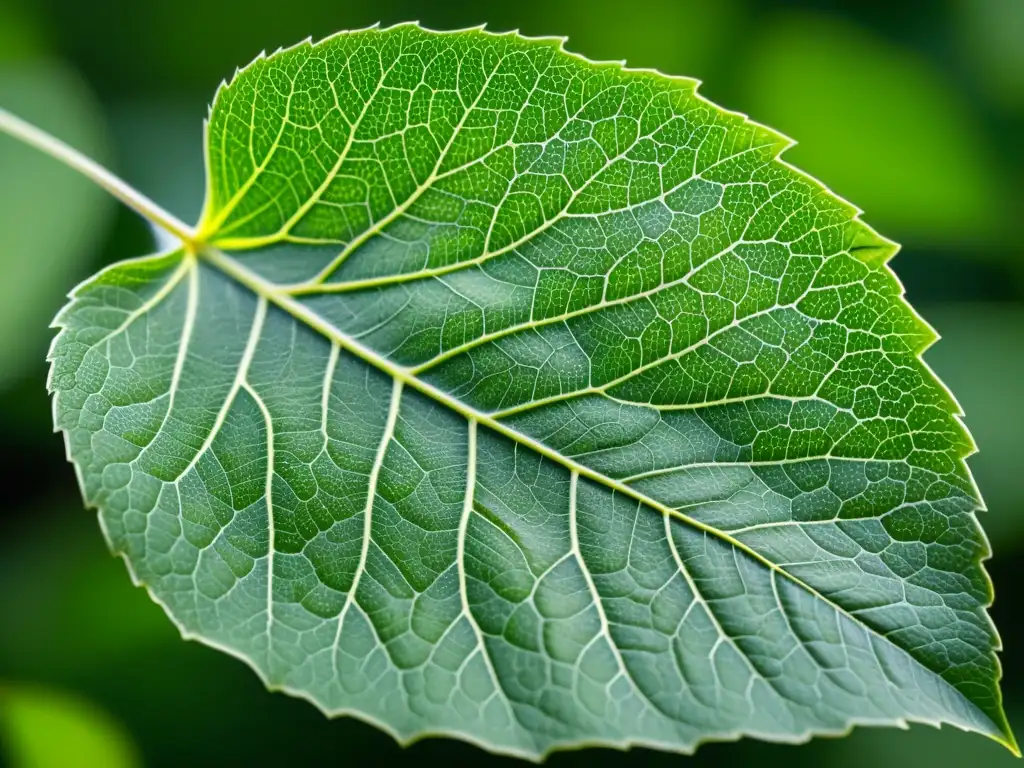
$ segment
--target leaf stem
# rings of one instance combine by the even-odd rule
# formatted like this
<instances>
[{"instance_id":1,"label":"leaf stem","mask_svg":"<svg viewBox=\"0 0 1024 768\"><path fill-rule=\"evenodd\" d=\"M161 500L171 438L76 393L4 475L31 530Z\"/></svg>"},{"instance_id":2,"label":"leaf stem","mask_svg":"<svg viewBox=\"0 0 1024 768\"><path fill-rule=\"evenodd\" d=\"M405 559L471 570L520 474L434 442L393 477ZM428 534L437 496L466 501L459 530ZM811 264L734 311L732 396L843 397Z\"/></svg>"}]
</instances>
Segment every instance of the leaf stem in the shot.
<instances>
[{"instance_id":1,"label":"leaf stem","mask_svg":"<svg viewBox=\"0 0 1024 768\"><path fill-rule=\"evenodd\" d=\"M105 168L79 151L52 135L0 107L0 131L38 149L84 175L145 218L181 240L191 249L195 250L195 230Z\"/></svg>"}]
</instances>

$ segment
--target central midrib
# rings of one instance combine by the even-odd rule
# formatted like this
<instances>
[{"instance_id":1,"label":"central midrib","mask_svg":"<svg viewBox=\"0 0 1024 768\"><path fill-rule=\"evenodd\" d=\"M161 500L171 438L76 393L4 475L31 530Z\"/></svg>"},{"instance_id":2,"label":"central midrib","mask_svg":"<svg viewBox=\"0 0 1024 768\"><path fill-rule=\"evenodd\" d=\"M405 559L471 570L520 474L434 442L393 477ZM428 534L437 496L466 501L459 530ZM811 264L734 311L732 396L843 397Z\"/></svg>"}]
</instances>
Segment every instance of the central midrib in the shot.
<instances>
[{"instance_id":1,"label":"central midrib","mask_svg":"<svg viewBox=\"0 0 1024 768\"><path fill-rule=\"evenodd\" d=\"M206 245L197 248L197 257L216 268L257 295L265 298L276 306L352 354L386 374L461 415L468 421L483 425L577 474L690 526L736 548L766 567L779 574L846 617L864 630L897 648L944 682L971 707L975 709L999 731L999 727L988 714L940 674L876 629L828 598L817 589L729 534L662 503L622 482L609 477L560 453L541 442L497 420L493 416L470 407L448 393L420 378L410 369L393 362L332 325L292 296L279 290L275 285L216 248Z\"/></svg>"}]
</instances>

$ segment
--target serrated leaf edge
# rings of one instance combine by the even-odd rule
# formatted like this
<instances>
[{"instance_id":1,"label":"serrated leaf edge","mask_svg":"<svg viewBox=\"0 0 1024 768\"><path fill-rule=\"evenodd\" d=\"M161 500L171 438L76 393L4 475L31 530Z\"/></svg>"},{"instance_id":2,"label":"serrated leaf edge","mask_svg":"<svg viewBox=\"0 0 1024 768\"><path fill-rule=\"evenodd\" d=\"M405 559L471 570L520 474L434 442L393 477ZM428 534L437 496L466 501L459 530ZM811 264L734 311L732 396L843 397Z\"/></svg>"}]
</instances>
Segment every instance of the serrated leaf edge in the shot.
<instances>
[{"instance_id":1,"label":"serrated leaf edge","mask_svg":"<svg viewBox=\"0 0 1024 768\"><path fill-rule=\"evenodd\" d=\"M197 270L199 258L213 264L263 298L275 301L280 307L336 343L342 344L335 336L345 338L347 349L397 380L409 375L407 383L456 411L472 423L484 423L490 428L532 449L567 468L576 476L581 474L639 501L666 516L671 516L734 546L828 604L836 610L849 616L846 612L806 584L725 533L660 504L627 486L617 487L607 478L581 465L571 466L575 463L537 442L498 422L488 423L491 419L483 414L478 414L439 390L429 392L433 387L409 374L397 375L398 367L317 318L308 310L277 291L259 276L246 270L225 254L206 245L198 235L196 229L179 224L174 216L163 211L160 207L90 160L83 158L96 169L82 168L82 163L71 163L63 156L58 158L79 170L109 190L109 185L97 179L96 168L129 191L129 195L113 194L150 221L166 229L175 236L182 239L184 247L182 269ZM854 212L852 219L863 227L865 236L872 236L876 240L868 246L879 252L877 259L896 282L902 303L911 313L928 338L915 353L915 357L931 380L937 384L955 407L950 413L970 443L970 449L958 458L970 482L972 492L979 511L987 509L973 474L965 461L979 449L963 421L963 408L952 392L935 374L923 355L941 336L905 298L905 289L898 276L889 268L889 263L899 250L899 245L878 233L861 219L863 210L836 194L825 184L794 166L783 158L783 154L797 143L794 139L751 119L743 113L726 109L704 98L699 92L700 80L667 74L652 68L630 68L625 61L605 61L593 60L564 48L569 38L557 36L528 36L519 34L518 30L494 33L482 25L453 30L433 30L414 22L405 22L385 27L378 23L361 29L340 31L314 43L311 37L291 46L279 48L269 55L262 51L252 62L235 70L231 80L223 80L218 87L210 107L211 114L222 92L232 84L237 77L258 63L303 47L315 47L341 36L377 30L388 31L404 27L410 27L441 35L452 35L474 32L497 38L515 36L530 42L558 44L557 52L591 65L619 66L622 72L652 74L668 80L687 83L693 86L693 96L714 110L741 119L748 124L778 139L779 147L773 159L802 179L817 187ZM707 743L735 741L746 736L787 744L802 744L816 737L844 737L858 726L882 725L878 720L853 718L843 729L806 731L790 738L783 738L738 730L725 736L697 739L692 746L682 748L676 743L660 743L647 740L594 741L586 740L553 746L545 751L536 753L496 746L464 732L444 729L420 732L405 739L386 724L359 711L346 709L328 710L308 693L284 685L271 683L251 659L228 647L189 631L174 618L168 607L153 591L150 585L139 579L125 553L113 552L124 561L133 584L144 587L152 600L162 607L185 640L194 640L242 661L252 668L268 690L281 692L309 701L328 717L350 716L368 723L388 733L402 746L407 746L421 739L436 736L455 737L497 754L506 754L541 763L550 753L596 746L625 750L635 746L647 746L683 754L691 754L701 745ZM172 249L164 252L119 261L80 283L66 295L73 301L81 290L103 275L129 264L134 265L147 261L167 258L182 249ZM204 122L204 161L207 172L206 180L207 191L200 222L205 220L212 201L208 147L209 113ZM1002 732L1002 738L992 734L983 734L1006 747L1017 757L1021 754L1014 736L1004 716L1003 723L993 722ZM985 619L994 640L991 653L995 663L997 682L1002 679L1002 667L998 654L1003 648L1002 641L987 609ZM991 557L991 544L976 515L972 513L976 530L980 533L984 547L976 562L980 565ZM66 328L62 323L65 306L50 325L59 331L51 343L47 360L52 363L54 349ZM945 723L939 721L899 718L896 722L886 720L883 725L907 728L911 722L940 727ZM988 601L983 607L990 608L994 600L994 589L988 571L981 566L986 581ZM84 488L78 465L71 459L67 433L64 434L66 459L74 466L80 487ZM873 629L851 615L851 620L872 634L882 637ZM52 365L47 380L47 390L54 393ZM101 528L109 545L111 539L101 518L98 514ZM56 398L53 398L55 432L60 431L56 424ZM138 205L138 198L151 205L145 207ZM997 688L998 703L1002 703L1002 692ZM292 304L292 308L285 307L281 302ZM73 154L78 154L74 149L66 148ZM252 286L264 283L258 290ZM312 317L299 317L307 313ZM964 697L971 706L975 705Z\"/></svg>"}]
</instances>

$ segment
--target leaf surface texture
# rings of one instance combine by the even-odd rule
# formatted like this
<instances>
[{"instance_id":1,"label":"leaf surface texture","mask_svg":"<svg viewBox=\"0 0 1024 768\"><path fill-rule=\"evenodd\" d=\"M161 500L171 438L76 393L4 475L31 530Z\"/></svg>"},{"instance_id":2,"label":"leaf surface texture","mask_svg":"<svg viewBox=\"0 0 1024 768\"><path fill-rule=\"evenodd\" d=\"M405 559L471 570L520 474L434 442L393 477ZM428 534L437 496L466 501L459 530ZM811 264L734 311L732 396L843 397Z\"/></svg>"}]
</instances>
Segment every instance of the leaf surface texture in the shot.
<instances>
[{"instance_id":1,"label":"leaf surface texture","mask_svg":"<svg viewBox=\"0 0 1024 768\"><path fill-rule=\"evenodd\" d=\"M973 513L982 505L963 458L974 449L953 399L919 358L935 336L908 306L886 262L896 248L861 221L852 207L779 159L789 140L699 97L693 81L587 61L564 51L558 41L472 31L437 33L405 25L340 35L259 58L218 91L207 128L207 197L196 245L114 266L79 288L61 315L51 358L55 408L88 503L99 509L106 536L185 633L248 661L268 684L308 698L328 713L359 715L404 740L444 733L529 759L578 744L643 745L688 752L702 741L752 736L785 742L844 732L856 724L949 723L1012 743L1000 705L996 635L986 613L992 590L981 564L989 549Z\"/></svg>"}]
</instances>

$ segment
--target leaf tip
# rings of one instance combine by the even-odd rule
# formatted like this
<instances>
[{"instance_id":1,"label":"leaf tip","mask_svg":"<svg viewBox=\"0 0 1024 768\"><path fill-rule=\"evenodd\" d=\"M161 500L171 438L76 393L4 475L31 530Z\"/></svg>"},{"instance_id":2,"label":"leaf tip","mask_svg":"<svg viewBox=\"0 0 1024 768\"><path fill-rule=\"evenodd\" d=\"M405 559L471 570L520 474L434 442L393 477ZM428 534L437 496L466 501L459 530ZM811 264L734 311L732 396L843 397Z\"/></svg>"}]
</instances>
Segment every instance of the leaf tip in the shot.
<instances>
[{"instance_id":1,"label":"leaf tip","mask_svg":"<svg viewBox=\"0 0 1024 768\"><path fill-rule=\"evenodd\" d=\"M1022 754L1021 750L1014 734L1004 713L1001 723L997 723L999 730L999 735L994 735L991 737L994 741L1007 749L1015 758L1021 758Z\"/></svg>"}]
</instances>

